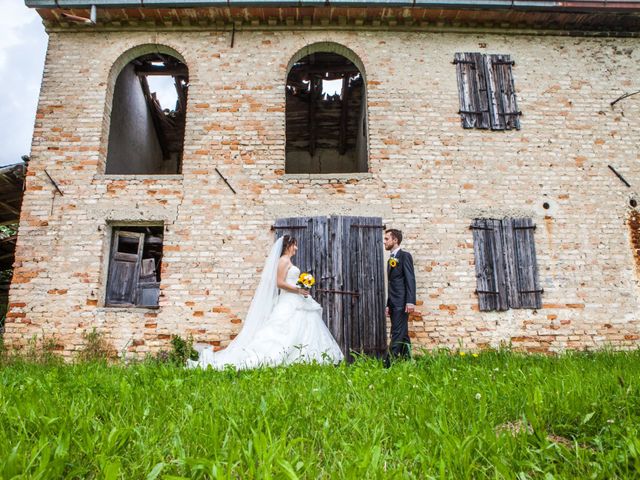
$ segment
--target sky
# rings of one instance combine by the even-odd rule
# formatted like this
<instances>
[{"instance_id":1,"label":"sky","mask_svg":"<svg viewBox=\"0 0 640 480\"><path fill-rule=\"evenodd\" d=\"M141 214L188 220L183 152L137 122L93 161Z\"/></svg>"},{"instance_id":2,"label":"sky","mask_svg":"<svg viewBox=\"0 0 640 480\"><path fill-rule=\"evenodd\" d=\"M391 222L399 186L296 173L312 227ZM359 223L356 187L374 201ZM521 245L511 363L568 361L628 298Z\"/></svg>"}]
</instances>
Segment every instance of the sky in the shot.
<instances>
[{"instance_id":1,"label":"sky","mask_svg":"<svg viewBox=\"0 0 640 480\"><path fill-rule=\"evenodd\" d=\"M22 155L29 155L31 141L47 43L47 37L40 18L34 10L27 8L22 0L0 0L0 63L0 83L3 87L0 91L0 165L19 163Z\"/></svg>"}]
</instances>

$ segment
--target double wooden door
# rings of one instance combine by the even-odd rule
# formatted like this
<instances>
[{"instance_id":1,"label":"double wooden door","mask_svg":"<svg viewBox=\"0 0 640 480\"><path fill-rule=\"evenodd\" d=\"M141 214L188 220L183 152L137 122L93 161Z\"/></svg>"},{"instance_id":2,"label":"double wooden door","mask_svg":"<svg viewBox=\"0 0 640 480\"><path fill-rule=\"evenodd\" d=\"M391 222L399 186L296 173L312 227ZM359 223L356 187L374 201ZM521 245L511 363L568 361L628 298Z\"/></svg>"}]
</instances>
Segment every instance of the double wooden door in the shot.
<instances>
[{"instance_id":1,"label":"double wooden door","mask_svg":"<svg viewBox=\"0 0 640 480\"><path fill-rule=\"evenodd\" d=\"M381 356L386 349L384 260L383 253L383 236L384 228L381 217L330 216L326 217L299 217L278 219L274 226L277 238L289 233L298 240L298 253L292 260L302 271L312 273L317 281L311 294L323 306L323 319L346 356L350 358L352 353Z\"/></svg>"}]
</instances>

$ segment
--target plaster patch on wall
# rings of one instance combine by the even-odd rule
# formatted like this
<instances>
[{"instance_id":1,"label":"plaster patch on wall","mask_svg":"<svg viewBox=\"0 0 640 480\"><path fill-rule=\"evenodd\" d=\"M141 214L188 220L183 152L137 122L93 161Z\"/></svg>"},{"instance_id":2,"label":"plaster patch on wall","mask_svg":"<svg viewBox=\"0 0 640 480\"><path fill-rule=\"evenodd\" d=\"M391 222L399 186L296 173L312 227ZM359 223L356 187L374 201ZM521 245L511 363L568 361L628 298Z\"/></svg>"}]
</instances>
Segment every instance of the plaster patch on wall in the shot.
<instances>
[{"instance_id":1,"label":"plaster patch on wall","mask_svg":"<svg viewBox=\"0 0 640 480\"><path fill-rule=\"evenodd\" d=\"M497 219L509 217L512 218L520 218L524 217L533 218L537 217L533 209L529 208L505 207L487 207L483 208L473 207L463 207L458 210L458 215L462 218L474 219L475 218L493 218Z\"/></svg>"},{"instance_id":2,"label":"plaster patch on wall","mask_svg":"<svg viewBox=\"0 0 640 480\"><path fill-rule=\"evenodd\" d=\"M376 216L385 219L393 218L392 208L390 204L379 205L364 203L358 203L340 204L334 201L333 203L307 204L309 203L281 205L274 205L267 207L267 214L275 218L334 215L345 216L362 216L367 217Z\"/></svg>"}]
</instances>

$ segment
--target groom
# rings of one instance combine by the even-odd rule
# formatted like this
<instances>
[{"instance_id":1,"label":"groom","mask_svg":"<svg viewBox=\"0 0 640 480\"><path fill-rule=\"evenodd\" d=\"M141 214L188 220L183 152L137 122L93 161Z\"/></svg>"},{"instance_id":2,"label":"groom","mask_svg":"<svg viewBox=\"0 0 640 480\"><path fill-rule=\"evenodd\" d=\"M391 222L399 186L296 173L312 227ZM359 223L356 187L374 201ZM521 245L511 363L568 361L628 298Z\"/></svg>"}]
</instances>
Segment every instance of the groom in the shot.
<instances>
[{"instance_id":1,"label":"groom","mask_svg":"<svg viewBox=\"0 0 640 480\"><path fill-rule=\"evenodd\" d=\"M392 252L387 265L388 287L388 295L386 309L386 315L391 317L391 335L390 356L396 357L410 358L410 342L408 330L408 315L415 310L416 296L416 285L412 255L408 252L400 249L400 245L402 241L402 231L395 229L387 229L384 236L384 245L386 250Z\"/></svg>"}]
</instances>

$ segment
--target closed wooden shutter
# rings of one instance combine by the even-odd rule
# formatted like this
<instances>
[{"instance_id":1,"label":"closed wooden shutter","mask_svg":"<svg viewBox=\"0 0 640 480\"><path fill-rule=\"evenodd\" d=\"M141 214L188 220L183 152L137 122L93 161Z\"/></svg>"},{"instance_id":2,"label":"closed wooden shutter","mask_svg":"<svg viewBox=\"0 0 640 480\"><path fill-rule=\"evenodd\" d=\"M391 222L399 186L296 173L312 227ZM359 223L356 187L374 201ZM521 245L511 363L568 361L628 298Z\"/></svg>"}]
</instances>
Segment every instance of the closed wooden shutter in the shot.
<instances>
[{"instance_id":1,"label":"closed wooden shutter","mask_svg":"<svg viewBox=\"0 0 640 480\"><path fill-rule=\"evenodd\" d=\"M475 219L472 224L475 263L477 282L477 293L479 301L479 310L484 311L490 311L494 310L503 311L508 309L507 286L503 257L502 232L500 220L486 219Z\"/></svg>"},{"instance_id":2,"label":"closed wooden shutter","mask_svg":"<svg viewBox=\"0 0 640 480\"><path fill-rule=\"evenodd\" d=\"M347 250L349 259L349 279L344 288L348 291L355 292L359 295L343 295L344 301L351 304L350 317L348 317L348 348L353 352L380 357L386 352L387 347L385 317L385 292L384 271L385 265L383 243L384 226L380 217L341 217L350 230L343 232L349 237L343 236L343 243L338 247Z\"/></svg>"},{"instance_id":3,"label":"closed wooden shutter","mask_svg":"<svg viewBox=\"0 0 640 480\"><path fill-rule=\"evenodd\" d=\"M487 87L487 82L483 57L480 53L456 53L454 59L457 73L461 120L464 128L477 128L486 129L490 128L490 122Z\"/></svg>"},{"instance_id":4,"label":"closed wooden shutter","mask_svg":"<svg viewBox=\"0 0 640 480\"><path fill-rule=\"evenodd\" d=\"M520 129L519 112L517 106L514 83L512 72L512 62L509 55L484 55L485 70L488 85L489 101L489 107L491 119L491 128L495 130L501 130Z\"/></svg>"},{"instance_id":5,"label":"closed wooden shutter","mask_svg":"<svg viewBox=\"0 0 640 480\"><path fill-rule=\"evenodd\" d=\"M542 307L541 295L544 291L539 287L534 238L535 226L531 218L505 218L501 220L489 219L475 219L472 225L477 282L477 291L479 299L479 310L484 311L526 308L538 309Z\"/></svg>"},{"instance_id":6,"label":"closed wooden shutter","mask_svg":"<svg viewBox=\"0 0 640 480\"><path fill-rule=\"evenodd\" d=\"M511 219L512 236L514 248L515 272L515 277L511 283L514 287L512 296L514 305L512 308L527 308L536 309L541 308L542 304L541 295L544 291L539 287L537 263L534 239L535 226L531 218L527 218Z\"/></svg>"},{"instance_id":7,"label":"closed wooden shutter","mask_svg":"<svg viewBox=\"0 0 640 480\"><path fill-rule=\"evenodd\" d=\"M107 285L106 305L134 305L136 302L137 284L139 276L144 243L144 234L142 233L119 231L114 231Z\"/></svg>"}]
</instances>

